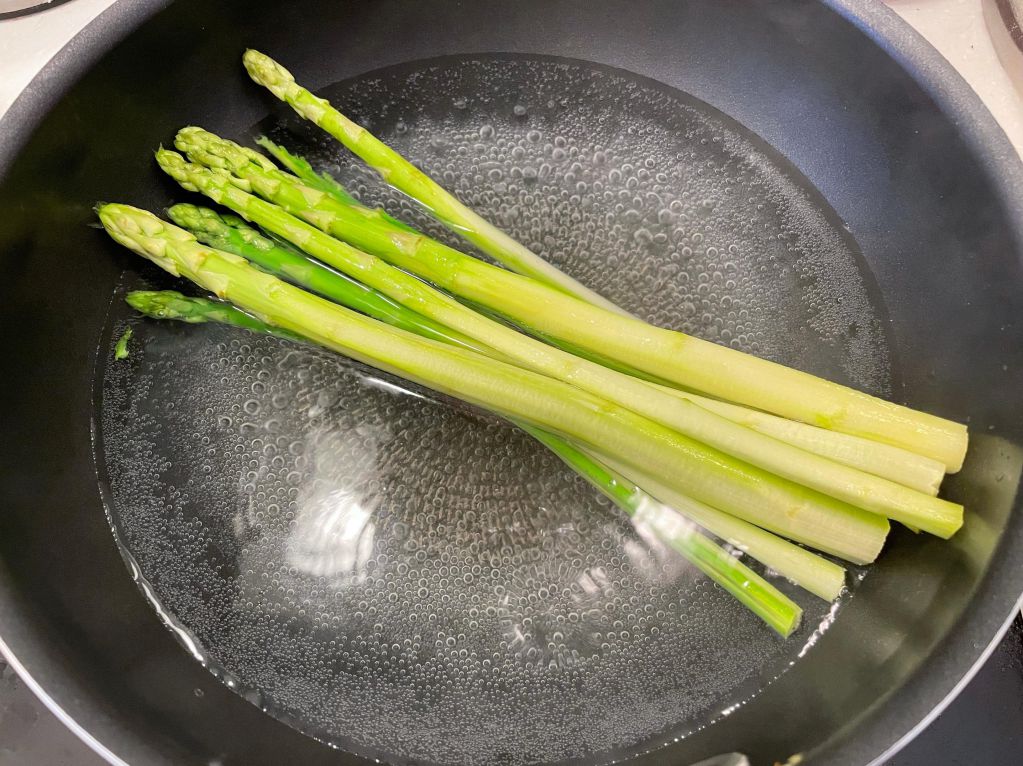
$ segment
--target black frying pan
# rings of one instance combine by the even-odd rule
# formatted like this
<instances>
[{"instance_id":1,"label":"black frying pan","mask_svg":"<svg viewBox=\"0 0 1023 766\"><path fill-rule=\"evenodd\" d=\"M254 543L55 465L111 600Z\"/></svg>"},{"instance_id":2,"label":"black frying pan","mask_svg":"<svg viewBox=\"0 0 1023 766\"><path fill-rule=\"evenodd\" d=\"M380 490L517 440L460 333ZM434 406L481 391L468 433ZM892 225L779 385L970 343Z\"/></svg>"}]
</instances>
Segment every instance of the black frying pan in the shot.
<instances>
[{"instance_id":1,"label":"black frying pan","mask_svg":"<svg viewBox=\"0 0 1023 766\"><path fill-rule=\"evenodd\" d=\"M769 177L789 181L858 266L849 273L873 308L873 372L864 379L810 343L774 349L786 361L888 391L893 398L971 424L972 457L945 490L971 511L965 529L949 544L896 531L881 560L838 611L836 622L803 652L815 625L802 635L798 661L723 695L749 694L725 716L707 716L716 699L688 719L571 755L597 762L624 756L643 763L686 763L738 750L759 766L801 753L809 764L862 764L883 760L940 710L997 641L1023 590L1023 519L1015 506L1023 431L1019 394L1023 387L1023 180L1018 158L973 94L936 54L884 9L861 2L412 2L278 3L121 0L55 58L0 123L0 315L4 326L3 512L0 516L0 632L5 652L48 703L108 758L134 764L328 764L361 762L368 755L409 762L418 753L401 751L402 732L384 732L376 747L342 719L334 721L338 751L298 732L306 724L275 708L285 726L218 682L173 638L136 587L112 537L102 501L113 502L104 457L103 396L111 338L127 316L111 299L124 285L161 279L88 228L95 200L125 201L159 210L181 194L154 169L149 152L191 122L235 136L277 128L312 150L329 151L246 80L238 59L245 46L258 47L284 60L308 85L351 96L356 113L393 138L404 106L373 95L415 72L507 64L506 72L572 71L657 95L646 119L665 126L689 109L735 133ZM452 96L437 83L409 109L425 119L443 119ZM599 109L602 90L568 89L552 110ZM564 265L600 279L583 251ZM524 751L490 752L491 760L521 761ZM790 235L809 239L811 224L795 222ZM456 87L489 87L463 74ZM637 114L609 112L624 125Z\"/></svg>"}]
</instances>

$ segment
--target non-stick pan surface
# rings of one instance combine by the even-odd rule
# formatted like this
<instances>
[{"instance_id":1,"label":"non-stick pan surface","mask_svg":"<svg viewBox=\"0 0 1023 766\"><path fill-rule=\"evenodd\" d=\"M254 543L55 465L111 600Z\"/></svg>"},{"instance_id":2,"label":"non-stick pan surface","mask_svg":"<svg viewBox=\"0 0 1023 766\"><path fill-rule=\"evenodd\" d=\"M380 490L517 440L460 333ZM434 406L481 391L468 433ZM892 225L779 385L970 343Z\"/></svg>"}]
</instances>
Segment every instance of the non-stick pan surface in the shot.
<instances>
[{"instance_id":1,"label":"non-stick pan surface","mask_svg":"<svg viewBox=\"0 0 1023 766\"><path fill-rule=\"evenodd\" d=\"M648 124L670 125L689 109L743 140L733 146L759 171L788 180L812 213L788 224L800 243L834 238L852 293L822 294L844 318L862 301L864 322L846 322L833 359L808 342L767 346L765 353L890 393L896 399L971 423L974 456L947 490L971 509L970 523L950 545L900 533L836 618L792 666L715 722L671 742L672 726L590 754L599 761L615 751L649 763L685 763L739 749L759 765L803 752L814 763L861 764L881 756L942 704L996 639L1023 586L1023 526L1013 508L1020 471L1021 416L1016 400L1023 378L1020 169L1006 142L962 83L922 44L887 14L854 4L764 3L287 3L118 3L59 56L6 118L0 131L2 299L8 393L3 425L5 511L0 522L0 633L8 650L51 700L108 750L129 763L346 763L361 759L326 747L271 718L215 680L167 631L136 587L114 541L103 504L112 500L104 456L103 390L110 382L105 345L119 318L110 301L125 282L158 278L87 227L95 200L123 200L158 210L180 196L152 167L150 152L179 126L194 123L235 136L290 124L245 78L237 59L247 45L273 52L310 85L350 96L398 142L404 133L395 83L415 72L430 85L412 116L442 121L452 108L485 113L486 85L504 93L491 110L513 130L519 104L507 92L520 77L524 95L560 87L564 98L524 105L536 121L590 111L598 117L606 91L579 83L620 81L614 93L658 93L641 99ZM457 88L477 84L482 103L462 108L436 72L460 70ZM658 318L711 334L722 329L674 305ZM565 265L602 278L580 248ZM529 210L505 224L532 237ZM628 244L637 252L658 242L652 228ZM615 136L603 122L592 131L607 143ZM771 301L767 294L748 298L751 310ZM632 120L640 108L626 99L623 111ZM480 75L496 66L505 79ZM676 152L679 169L694 160ZM805 289L821 289L819 273Z\"/></svg>"}]
</instances>

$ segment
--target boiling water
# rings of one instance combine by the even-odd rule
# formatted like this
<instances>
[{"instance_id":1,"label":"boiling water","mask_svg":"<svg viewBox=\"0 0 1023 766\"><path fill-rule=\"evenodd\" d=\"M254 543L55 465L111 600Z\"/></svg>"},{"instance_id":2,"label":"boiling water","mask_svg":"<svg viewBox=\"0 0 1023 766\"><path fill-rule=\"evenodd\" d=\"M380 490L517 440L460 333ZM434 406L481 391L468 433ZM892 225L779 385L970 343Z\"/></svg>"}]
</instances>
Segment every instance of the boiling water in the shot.
<instances>
[{"instance_id":1,"label":"boiling water","mask_svg":"<svg viewBox=\"0 0 1023 766\"><path fill-rule=\"evenodd\" d=\"M272 715L334 745L381 758L456 764L524 763L589 756L603 761L647 749L707 724L783 672L837 611L780 583L806 610L803 629L786 642L645 534L536 443L499 420L324 352L222 327L179 325L139 322L131 358L103 366L98 458L114 530L144 591L199 659ZM477 210L577 278L651 321L789 363L880 394L888 392L890 367L877 304L850 238L794 170L749 134L704 104L626 74L560 61L487 58L446 60L386 71L328 88L323 94L427 170ZM290 119L260 128L346 181L353 192L444 238L455 240L331 144ZM113 337L127 314L111 318Z\"/></svg>"}]
</instances>

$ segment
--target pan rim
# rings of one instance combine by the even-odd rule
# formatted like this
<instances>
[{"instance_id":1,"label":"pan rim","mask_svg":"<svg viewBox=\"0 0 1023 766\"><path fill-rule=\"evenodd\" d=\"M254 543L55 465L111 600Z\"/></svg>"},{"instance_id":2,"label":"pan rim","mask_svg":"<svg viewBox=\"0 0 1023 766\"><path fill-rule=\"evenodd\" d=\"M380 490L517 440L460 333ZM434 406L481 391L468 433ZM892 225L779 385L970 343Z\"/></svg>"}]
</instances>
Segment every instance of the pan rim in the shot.
<instances>
[{"instance_id":1,"label":"pan rim","mask_svg":"<svg viewBox=\"0 0 1023 766\"><path fill-rule=\"evenodd\" d=\"M897 753L938 716L966 686L1004 636L1023 603L1023 526L1018 499L1013 516L971 603L966 606L957 628L944 637L920 670L855 723L856 737L839 734L809 755L819 764L878 766ZM946 113L955 118L960 135L984 172L1005 209L1019 248L1023 252L1023 163L1000 127L968 84L928 42L885 5L867 0L820 0L870 38L900 65ZM0 182L4 179L15 159L47 113L113 47L174 0L119 0L102 12L45 64L0 120ZM103 743L133 738L133 752L154 754L154 763L160 760L152 745L116 726L102 715L73 717L57 697L74 698L76 690L62 687L58 696L40 678L58 674L59 658L31 646L31 627L26 630L17 652L12 645L9 619L17 610L7 574L0 563L0 593L8 603L0 606L0 652L42 702L92 750L112 765L125 763Z\"/></svg>"}]
</instances>

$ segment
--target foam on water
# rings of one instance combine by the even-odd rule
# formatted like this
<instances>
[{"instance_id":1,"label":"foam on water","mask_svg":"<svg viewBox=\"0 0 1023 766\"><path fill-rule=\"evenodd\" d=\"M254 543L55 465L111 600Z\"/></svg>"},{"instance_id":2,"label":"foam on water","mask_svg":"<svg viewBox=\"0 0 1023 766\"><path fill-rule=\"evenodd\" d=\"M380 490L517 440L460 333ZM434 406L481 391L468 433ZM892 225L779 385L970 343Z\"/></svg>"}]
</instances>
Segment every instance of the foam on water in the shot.
<instances>
[{"instance_id":1,"label":"foam on water","mask_svg":"<svg viewBox=\"0 0 1023 766\"><path fill-rule=\"evenodd\" d=\"M270 713L327 742L381 758L456 764L524 763L590 756L608 760L695 730L756 692L802 653L836 610L781 583L807 610L802 631L784 643L725 594L643 533L537 443L498 420L332 355L227 328L143 322L131 358L103 368L98 461L108 480L111 523L148 595L212 670ZM739 127L699 102L621 73L558 61L490 58L443 60L379 73L327 89L323 94L423 167L481 213L590 286L651 320L885 394L890 386L887 348L867 278L850 238L792 169ZM289 120L261 128L342 178L356 194L455 243L403 198L317 135Z\"/></svg>"}]
</instances>

